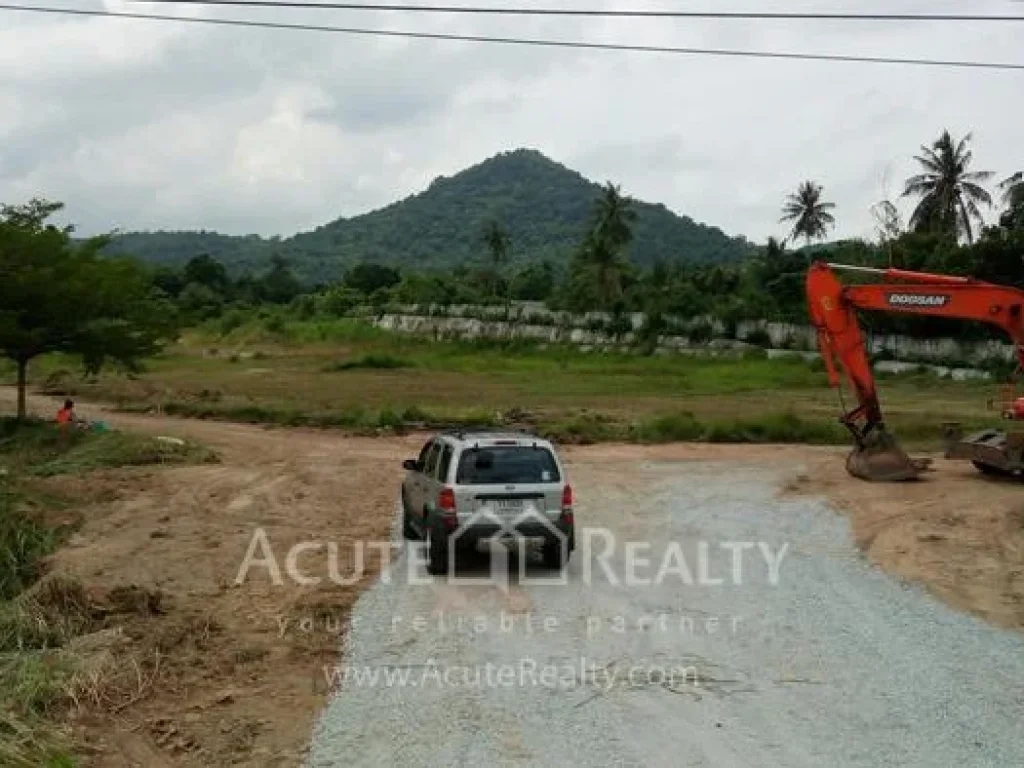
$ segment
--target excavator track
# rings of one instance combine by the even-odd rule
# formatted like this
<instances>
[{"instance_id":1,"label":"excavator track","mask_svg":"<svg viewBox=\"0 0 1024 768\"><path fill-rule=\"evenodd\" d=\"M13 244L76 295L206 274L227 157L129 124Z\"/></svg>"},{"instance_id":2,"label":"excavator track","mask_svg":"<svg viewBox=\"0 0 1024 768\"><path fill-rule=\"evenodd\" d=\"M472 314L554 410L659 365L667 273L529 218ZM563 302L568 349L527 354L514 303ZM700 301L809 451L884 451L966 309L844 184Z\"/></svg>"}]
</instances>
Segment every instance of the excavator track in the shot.
<instances>
[{"instance_id":1,"label":"excavator track","mask_svg":"<svg viewBox=\"0 0 1024 768\"><path fill-rule=\"evenodd\" d=\"M981 430L964 436L957 423L944 424L945 457L949 459L968 460L980 471L990 475L1008 477L1021 477L1024 473L1024 433L1007 433L1001 430L991 429Z\"/></svg>"}]
</instances>

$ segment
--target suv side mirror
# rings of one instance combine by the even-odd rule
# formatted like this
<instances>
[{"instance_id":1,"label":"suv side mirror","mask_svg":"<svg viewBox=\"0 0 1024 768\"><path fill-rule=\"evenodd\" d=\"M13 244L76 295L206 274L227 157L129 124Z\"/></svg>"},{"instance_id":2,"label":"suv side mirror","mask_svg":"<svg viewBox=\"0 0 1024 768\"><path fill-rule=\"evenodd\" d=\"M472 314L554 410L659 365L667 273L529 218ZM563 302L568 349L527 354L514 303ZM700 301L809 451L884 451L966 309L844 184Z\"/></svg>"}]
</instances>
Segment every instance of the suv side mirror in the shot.
<instances>
[{"instance_id":1,"label":"suv side mirror","mask_svg":"<svg viewBox=\"0 0 1024 768\"><path fill-rule=\"evenodd\" d=\"M413 459L405 459L402 465L405 470L412 471L419 471L419 466L417 460Z\"/></svg>"}]
</instances>

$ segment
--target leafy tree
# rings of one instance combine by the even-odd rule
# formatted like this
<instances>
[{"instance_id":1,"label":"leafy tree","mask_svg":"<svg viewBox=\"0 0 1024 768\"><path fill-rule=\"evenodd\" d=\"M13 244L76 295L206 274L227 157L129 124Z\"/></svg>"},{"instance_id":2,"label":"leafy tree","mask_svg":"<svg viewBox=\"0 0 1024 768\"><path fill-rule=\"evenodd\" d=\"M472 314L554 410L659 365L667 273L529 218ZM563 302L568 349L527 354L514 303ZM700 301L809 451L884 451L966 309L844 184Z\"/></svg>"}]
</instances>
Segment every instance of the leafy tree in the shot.
<instances>
[{"instance_id":1,"label":"leafy tree","mask_svg":"<svg viewBox=\"0 0 1024 768\"><path fill-rule=\"evenodd\" d=\"M823 240L827 235L828 229L835 226L835 219L831 212L835 207L833 203L822 201L822 186L811 181L806 181L800 184L796 192L788 195L783 205L781 222L793 222L793 227L788 239L803 237L808 245L815 240Z\"/></svg>"},{"instance_id":2,"label":"leafy tree","mask_svg":"<svg viewBox=\"0 0 1024 768\"><path fill-rule=\"evenodd\" d=\"M963 236L969 243L974 241L973 221L984 222L979 205L992 205L991 197L981 184L993 175L987 171L969 171L974 153L968 148L973 135L969 133L956 143L947 130L930 146L921 146L922 154L914 157L924 171L907 179L903 196L920 198L911 217L910 225L917 232L936 232L957 239Z\"/></svg>"},{"instance_id":3,"label":"leafy tree","mask_svg":"<svg viewBox=\"0 0 1024 768\"><path fill-rule=\"evenodd\" d=\"M220 315L224 306L224 297L205 284L198 282L191 282L184 287L177 298L177 302L186 319L192 321L199 321L209 319Z\"/></svg>"},{"instance_id":4,"label":"leafy tree","mask_svg":"<svg viewBox=\"0 0 1024 768\"><path fill-rule=\"evenodd\" d=\"M359 305L364 296L355 290L346 286L335 286L328 289L319 296L317 304L318 310L325 314L340 317L344 316L354 308Z\"/></svg>"},{"instance_id":5,"label":"leafy tree","mask_svg":"<svg viewBox=\"0 0 1024 768\"><path fill-rule=\"evenodd\" d=\"M262 282L251 275L243 275L234 282L232 289L232 294L237 301L247 304L254 305L258 304L262 301L263 287Z\"/></svg>"},{"instance_id":6,"label":"leafy tree","mask_svg":"<svg viewBox=\"0 0 1024 768\"><path fill-rule=\"evenodd\" d=\"M514 299L530 301L545 301L551 297L555 289L556 279L556 272L553 264L548 259L541 262L529 264L517 272L510 283L510 294Z\"/></svg>"},{"instance_id":7,"label":"leafy tree","mask_svg":"<svg viewBox=\"0 0 1024 768\"><path fill-rule=\"evenodd\" d=\"M276 253L271 259L271 266L269 270L260 281L262 299L271 303L282 304L287 303L302 293L302 286L290 268L286 259Z\"/></svg>"},{"instance_id":8,"label":"leafy tree","mask_svg":"<svg viewBox=\"0 0 1024 768\"><path fill-rule=\"evenodd\" d=\"M791 251L786 249L785 242L770 238L756 265L756 277L759 288L766 293L770 302L771 312L777 318L792 321L802 320L806 318L804 282L809 261L805 251Z\"/></svg>"},{"instance_id":9,"label":"leafy tree","mask_svg":"<svg viewBox=\"0 0 1024 768\"><path fill-rule=\"evenodd\" d=\"M172 298L177 297L181 292L185 286L183 275L177 270L167 267L159 267L152 272L152 283L166 295Z\"/></svg>"},{"instance_id":10,"label":"leafy tree","mask_svg":"<svg viewBox=\"0 0 1024 768\"><path fill-rule=\"evenodd\" d=\"M361 293L368 295L382 288L390 288L401 281L401 276L397 270L376 263L366 262L361 262L347 272L344 279L345 286Z\"/></svg>"},{"instance_id":11,"label":"leafy tree","mask_svg":"<svg viewBox=\"0 0 1024 768\"><path fill-rule=\"evenodd\" d=\"M1019 171L999 183L999 187L1002 191L1002 203L1006 207L1000 219L1001 226L1015 229L1024 228L1024 172Z\"/></svg>"},{"instance_id":12,"label":"leafy tree","mask_svg":"<svg viewBox=\"0 0 1024 768\"><path fill-rule=\"evenodd\" d=\"M225 296L230 292L230 280L223 264L204 253L190 259L184 269L182 277L183 285L187 285L193 283L205 286L215 293Z\"/></svg>"},{"instance_id":13,"label":"leafy tree","mask_svg":"<svg viewBox=\"0 0 1024 768\"><path fill-rule=\"evenodd\" d=\"M46 221L63 207L60 203L34 199L25 205L0 207L0 351L17 365L18 417L26 416L26 382L28 365L36 356L51 352L62 352L80 356L88 373L98 371L109 358L132 369L142 357L155 353L173 334L173 309L155 297L150 277L133 260L104 258L99 255L109 238L97 236L75 244L71 237L72 227L60 228Z\"/></svg>"},{"instance_id":14,"label":"leafy tree","mask_svg":"<svg viewBox=\"0 0 1024 768\"><path fill-rule=\"evenodd\" d=\"M970 273L980 279L1004 285L1024 285L1024 229L1020 228L1007 229L997 228L988 228L977 243L970 249L971 262Z\"/></svg>"},{"instance_id":15,"label":"leafy tree","mask_svg":"<svg viewBox=\"0 0 1024 768\"><path fill-rule=\"evenodd\" d=\"M892 266L892 243L900 238L903 233L903 223L898 208L889 199L884 199L872 206L870 210L876 223L876 231L880 245L887 250L889 257L887 266Z\"/></svg>"}]
</instances>

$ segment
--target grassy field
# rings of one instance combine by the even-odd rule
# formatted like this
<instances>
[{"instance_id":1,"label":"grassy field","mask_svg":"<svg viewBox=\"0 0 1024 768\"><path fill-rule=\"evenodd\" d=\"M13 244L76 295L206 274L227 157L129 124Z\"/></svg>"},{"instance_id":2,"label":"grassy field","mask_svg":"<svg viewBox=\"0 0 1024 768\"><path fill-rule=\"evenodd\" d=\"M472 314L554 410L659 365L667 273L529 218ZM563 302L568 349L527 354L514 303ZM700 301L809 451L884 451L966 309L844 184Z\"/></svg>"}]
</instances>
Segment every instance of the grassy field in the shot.
<instances>
[{"instance_id":1,"label":"grassy field","mask_svg":"<svg viewBox=\"0 0 1024 768\"><path fill-rule=\"evenodd\" d=\"M111 371L89 380L82 379L72 362L54 356L37 362L31 370L31 385L55 395L69 394L110 402L129 410L161 409L165 413L260 423L346 427L361 430L468 423L529 425L562 441L633 440L654 442L676 440L844 443L848 438L836 419L840 404L818 363L794 359L772 360L754 353L741 359L584 352L566 348L437 341L387 333L357 320L294 322L267 328L254 322L223 333L215 326L194 331L132 378ZM953 382L925 372L878 378L884 407L891 427L909 444L939 446L942 421L959 421L968 427L998 423L998 413L986 404L999 393L995 382Z\"/></svg>"}]
</instances>

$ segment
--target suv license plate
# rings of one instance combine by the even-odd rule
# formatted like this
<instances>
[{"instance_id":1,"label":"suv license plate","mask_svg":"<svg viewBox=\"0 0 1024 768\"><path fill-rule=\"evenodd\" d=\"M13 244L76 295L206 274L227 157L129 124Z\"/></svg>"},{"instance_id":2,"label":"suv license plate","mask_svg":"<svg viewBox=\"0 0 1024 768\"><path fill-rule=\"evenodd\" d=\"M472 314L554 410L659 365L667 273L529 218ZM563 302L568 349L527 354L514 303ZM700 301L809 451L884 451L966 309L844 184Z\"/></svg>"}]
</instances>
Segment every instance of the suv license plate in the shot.
<instances>
[{"instance_id":1,"label":"suv license plate","mask_svg":"<svg viewBox=\"0 0 1024 768\"><path fill-rule=\"evenodd\" d=\"M520 499L498 499L496 502L496 508L499 513L508 514L519 513L523 508L523 501Z\"/></svg>"}]
</instances>

